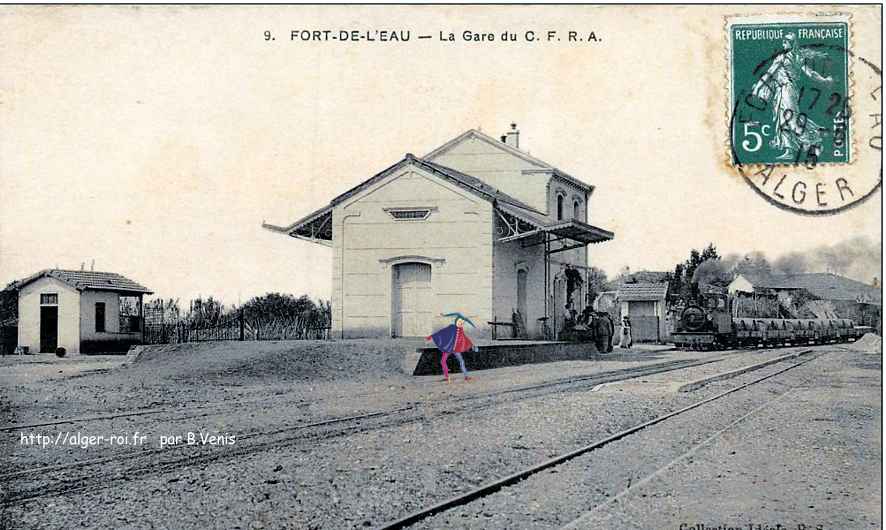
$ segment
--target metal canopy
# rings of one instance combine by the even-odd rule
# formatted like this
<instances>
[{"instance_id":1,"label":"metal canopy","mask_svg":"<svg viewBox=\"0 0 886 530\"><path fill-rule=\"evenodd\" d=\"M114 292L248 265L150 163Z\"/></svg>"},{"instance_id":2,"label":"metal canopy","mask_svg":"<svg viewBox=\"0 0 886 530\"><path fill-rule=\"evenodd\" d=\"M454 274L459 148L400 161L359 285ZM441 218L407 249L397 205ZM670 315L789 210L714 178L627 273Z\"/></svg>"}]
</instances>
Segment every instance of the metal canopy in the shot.
<instances>
[{"instance_id":1,"label":"metal canopy","mask_svg":"<svg viewBox=\"0 0 886 530\"><path fill-rule=\"evenodd\" d=\"M586 244L597 243L607 241L613 239L614 235L612 232L575 220L568 221L545 227L540 229L561 239L568 239Z\"/></svg>"},{"instance_id":2,"label":"metal canopy","mask_svg":"<svg viewBox=\"0 0 886 530\"><path fill-rule=\"evenodd\" d=\"M312 213L287 227L281 227L263 223L263 227L270 230L287 234L294 238L303 240L332 247L332 207L328 206Z\"/></svg>"},{"instance_id":3,"label":"metal canopy","mask_svg":"<svg viewBox=\"0 0 886 530\"><path fill-rule=\"evenodd\" d=\"M576 220L571 220L555 224L538 226L527 230L520 231L515 224L508 234L498 240L504 242L523 240L539 235L544 235L546 240L553 242L561 240L570 240L583 245L602 242L613 239L614 233ZM525 245L532 246L536 244L544 244L541 242Z\"/></svg>"},{"instance_id":4,"label":"metal canopy","mask_svg":"<svg viewBox=\"0 0 886 530\"><path fill-rule=\"evenodd\" d=\"M550 223L541 212L532 211L499 201L494 208L500 221L498 232L498 241L504 243L520 240L521 247L526 248L544 244L544 317L538 320L544 321L543 327L546 338L556 338L558 333L556 315L553 311L550 289L551 285L551 255L562 252L585 247L590 244L613 240L614 233L577 220L573 220ZM555 329L548 328L547 322L551 318Z\"/></svg>"}]
</instances>

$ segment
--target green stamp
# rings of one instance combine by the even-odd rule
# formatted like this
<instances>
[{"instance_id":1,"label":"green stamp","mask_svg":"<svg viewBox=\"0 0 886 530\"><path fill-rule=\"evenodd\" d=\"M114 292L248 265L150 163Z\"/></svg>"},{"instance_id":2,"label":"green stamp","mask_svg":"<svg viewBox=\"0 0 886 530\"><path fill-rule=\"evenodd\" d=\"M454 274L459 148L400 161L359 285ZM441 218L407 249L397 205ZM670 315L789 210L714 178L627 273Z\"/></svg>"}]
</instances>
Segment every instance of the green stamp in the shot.
<instances>
[{"instance_id":1,"label":"green stamp","mask_svg":"<svg viewBox=\"0 0 886 530\"><path fill-rule=\"evenodd\" d=\"M838 164L851 162L849 95L849 25L847 21L798 22L735 23L729 26L730 80L731 101L730 142L733 163L739 165L757 164L814 166L825 163Z\"/></svg>"}]
</instances>

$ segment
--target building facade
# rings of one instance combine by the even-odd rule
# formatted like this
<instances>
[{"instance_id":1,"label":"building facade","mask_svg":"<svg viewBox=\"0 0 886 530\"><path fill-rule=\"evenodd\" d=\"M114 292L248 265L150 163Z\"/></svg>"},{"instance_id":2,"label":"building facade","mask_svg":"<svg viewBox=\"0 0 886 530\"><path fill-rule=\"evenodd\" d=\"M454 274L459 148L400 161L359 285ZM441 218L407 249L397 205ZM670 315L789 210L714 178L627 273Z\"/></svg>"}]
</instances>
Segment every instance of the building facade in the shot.
<instances>
[{"instance_id":1,"label":"building facade","mask_svg":"<svg viewBox=\"0 0 886 530\"><path fill-rule=\"evenodd\" d=\"M613 233L587 224L589 200L594 188L519 150L519 134L515 126L499 140L472 129L421 158L408 154L395 164L335 198L328 205L286 227L264 224L265 228L332 248L332 337L425 336L449 322L441 313L460 311L478 324L480 337L491 334L491 323L511 324L518 313L528 337L554 336L568 308L580 311L586 302L583 282L567 281L567 269L587 271L587 244L611 240Z\"/></svg>"},{"instance_id":2,"label":"building facade","mask_svg":"<svg viewBox=\"0 0 886 530\"><path fill-rule=\"evenodd\" d=\"M148 289L118 274L101 272L50 269L11 284L6 290L14 289L18 294L18 347L27 347L30 352L51 353L62 347L69 353L90 353L126 351L130 344L142 343L142 296L151 293Z\"/></svg>"}]
</instances>

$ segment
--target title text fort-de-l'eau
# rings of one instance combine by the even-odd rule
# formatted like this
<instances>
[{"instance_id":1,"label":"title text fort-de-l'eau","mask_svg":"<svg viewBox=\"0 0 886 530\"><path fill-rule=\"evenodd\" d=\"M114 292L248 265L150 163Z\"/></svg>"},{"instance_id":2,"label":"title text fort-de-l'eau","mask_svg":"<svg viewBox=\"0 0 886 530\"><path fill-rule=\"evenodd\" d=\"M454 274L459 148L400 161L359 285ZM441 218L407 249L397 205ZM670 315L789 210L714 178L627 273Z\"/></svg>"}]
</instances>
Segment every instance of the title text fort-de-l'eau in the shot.
<instances>
[{"instance_id":1,"label":"title text fort-de-l'eau","mask_svg":"<svg viewBox=\"0 0 886 530\"><path fill-rule=\"evenodd\" d=\"M290 31L290 41L307 42L385 42L398 43L429 39L447 43L542 42L591 43L602 42L602 37L597 35L595 31L528 30L495 32L466 30L460 31L439 31L435 33L418 33L411 30L352 30L312 29L295 29ZM264 33L265 41L277 40L272 31L266 29Z\"/></svg>"}]
</instances>

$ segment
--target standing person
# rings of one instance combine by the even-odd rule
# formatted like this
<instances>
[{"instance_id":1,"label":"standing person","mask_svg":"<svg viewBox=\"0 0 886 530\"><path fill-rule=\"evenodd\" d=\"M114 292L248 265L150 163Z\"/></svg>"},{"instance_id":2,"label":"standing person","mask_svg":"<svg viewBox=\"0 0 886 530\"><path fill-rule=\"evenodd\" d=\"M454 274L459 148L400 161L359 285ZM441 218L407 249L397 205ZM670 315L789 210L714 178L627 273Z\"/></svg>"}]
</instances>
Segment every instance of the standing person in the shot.
<instances>
[{"instance_id":1,"label":"standing person","mask_svg":"<svg viewBox=\"0 0 886 530\"><path fill-rule=\"evenodd\" d=\"M632 344L631 326L629 318L626 314L623 318L622 323L621 336L619 346L621 348L630 348Z\"/></svg>"},{"instance_id":2,"label":"standing person","mask_svg":"<svg viewBox=\"0 0 886 530\"><path fill-rule=\"evenodd\" d=\"M599 353L610 353L612 349L614 326L608 313L604 312L592 313L590 324L593 328L595 344Z\"/></svg>"},{"instance_id":3,"label":"standing person","mask_svg":"<svg viewBox=\"0 0 886 530\"><path fill-rule=\"evenodd\" d=\"M471 320L459 313L448 313L440 316L454 317L454 323L442 329L427 337L426 340L432 340L441 352L441 364L444 377L443 381L450 383L449 373L447 361L450 354L454 354L466 381L472 380L468 373L461 353L467 351L477 351L477 348L465 333L463 327L465 322L469 323L472 327L476 327Z\"/></svg>"}]
</instances>

